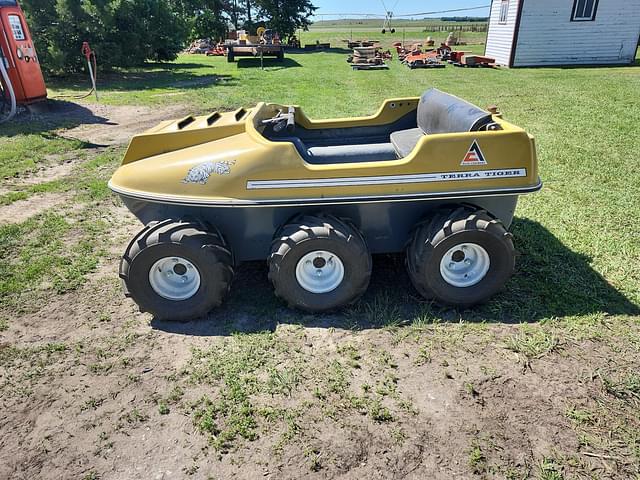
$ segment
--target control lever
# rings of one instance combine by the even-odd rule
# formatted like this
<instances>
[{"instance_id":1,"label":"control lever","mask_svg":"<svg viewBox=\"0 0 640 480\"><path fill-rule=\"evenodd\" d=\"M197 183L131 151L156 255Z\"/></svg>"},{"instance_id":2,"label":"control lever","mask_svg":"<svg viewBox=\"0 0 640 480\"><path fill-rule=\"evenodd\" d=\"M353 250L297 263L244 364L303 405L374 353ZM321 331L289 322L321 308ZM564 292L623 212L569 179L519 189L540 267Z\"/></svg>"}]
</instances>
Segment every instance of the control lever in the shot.
<instances>
[{"instance_id":1,"label":"control lever","mask_svg":"<svg viewBox=\"0 0 640 480\"><path fill-rule=\"evenodd\" d=\"M293 132L295 128L295 110L293 106L289 106L287 117L288 115L286 127L288 132Z\"/></svg>"},{"instance_id":2,"label":"control lever","mask_svg":"<svg viewBox=\"0 0 640 480\"><path fill-rule=\"evenodd\" d=\"M283 113L280 109L275 117L268 119L262 121L262 124L273 124L273 130L278 133L286 128L288 132L293 132L295 128L295 108L289 105L287 113Z\"/></svg>"}]
</instances>

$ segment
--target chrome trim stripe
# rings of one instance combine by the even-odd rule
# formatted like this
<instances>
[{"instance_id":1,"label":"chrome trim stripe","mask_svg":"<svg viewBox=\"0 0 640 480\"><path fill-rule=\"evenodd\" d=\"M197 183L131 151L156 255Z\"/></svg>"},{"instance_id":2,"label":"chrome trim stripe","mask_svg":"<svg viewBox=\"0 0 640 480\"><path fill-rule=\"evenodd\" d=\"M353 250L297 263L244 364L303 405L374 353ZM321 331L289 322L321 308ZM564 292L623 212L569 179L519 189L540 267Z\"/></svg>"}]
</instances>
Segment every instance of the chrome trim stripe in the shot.
<instances>
[{"instance_id":1,"label":"chrome trim stripe","mask_svg":"<svg viewBox=\"0 0 640 480\"><path fill-rule=\"evenodd\" d=\"M492 180L506 178L518 178L527 176L526 169L522 168L510 169L484 170L456 172L444 172L424 174L416 174L381 176L355 177L342 177L319 179L266 180L247 181L247 189L307 188L328 187L361 186L416 183L445 182L467 180Z\"/></svg>"},{"instance_id":2,"label":"chrome trim stripe","mask_svg":"<svg viewBox=\"0 0 640 480\"><path fill-rule=\"evenodd\" d=\"M411 201L434 200L440 200L475 197L521 195L535 192L543 188L540 180L535 186L486 190L460 191L417 194L408 194L381 196L339 197L311 198L276 200L211 200L179 197L164 195L146 195L116 187L109 182L109 188L117 194L134 199L156 203L166 203L176 205L212 207L278 207L294 205L298 206L363 203L406 202Z\"/></svg>"}]
</instances>

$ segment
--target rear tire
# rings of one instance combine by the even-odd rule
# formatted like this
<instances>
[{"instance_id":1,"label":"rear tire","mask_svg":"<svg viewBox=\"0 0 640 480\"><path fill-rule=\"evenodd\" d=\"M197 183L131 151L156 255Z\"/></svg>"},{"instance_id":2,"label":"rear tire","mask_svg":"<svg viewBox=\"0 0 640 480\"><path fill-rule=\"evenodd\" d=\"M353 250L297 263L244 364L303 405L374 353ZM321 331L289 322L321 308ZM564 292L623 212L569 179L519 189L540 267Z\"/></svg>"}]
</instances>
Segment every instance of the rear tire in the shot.
<instances>
[{"instance_id":1,"label":"rear tire","mask_svg":"<svg viewBox=\"0 0 640 480\"><path fill-rule=\"evenodd\" d=\"M131 297L139 306L141 311L153 314L156 319L184 321L204 316L211 310L221 304L230 287L233 277L233 257L220 234L211 231L198 222L187 222L166 220L161 222L148 224L131 242L122 258L120 266L120 276L123 281L126 296Z\"/></svg>"},{"instance_id":2,"label":"rear tire","mask_svg":"<svg viewBox=\"0 0 640 480\"><path fill-rule=\"evenodd\" d=\"M430 219L419 224L415 229L406 253L408 273L414 286L422 296L428 299L434 299L440 303L464 308L483 302L500 290L513 273L515 262L515 251L511 237L500 221L490 217L485 211L462 207L455 210L443 210L435 212Z\"/></svg>"},{"instance_id":3,"label":"rear tire","mask_svg":"<svg viewBox=\"0 0 640 480\"><path fill-rule=\"evenodd\" d=\"M371 276L372 260L363 237L357 229L344 221L330 215L314 216L306 215L293 220L282 228L274 241L268 262L269 268L269 278L274 286L276 295L286 301L290 307L298 308L310 312L321 312L333 310L354 302L366 291Z\"/></svg>"},{"instance_id":4,"label":"rear tire","mask_svg":"<svg viewBox=\"0 0 640 480\"><path fill-rule=\"evenodd\" d=\"M232 48L229 48L227 54L227 62L229 63L233 63L235 59L234 52Z\"/></svg>"}]
</instances>

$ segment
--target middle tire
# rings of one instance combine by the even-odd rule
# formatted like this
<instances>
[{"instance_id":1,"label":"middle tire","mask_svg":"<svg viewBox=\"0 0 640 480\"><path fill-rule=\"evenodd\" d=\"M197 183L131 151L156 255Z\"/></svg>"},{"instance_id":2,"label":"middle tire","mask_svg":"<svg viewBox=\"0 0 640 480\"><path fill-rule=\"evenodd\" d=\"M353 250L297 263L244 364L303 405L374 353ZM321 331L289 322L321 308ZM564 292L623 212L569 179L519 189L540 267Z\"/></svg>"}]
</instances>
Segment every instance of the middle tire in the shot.
<instances>
[{"instance_id":1,"label":"middle tire","mask_svg":"<svg viewBox=\"0 0 640 480\"><path fill-rule=\"evenodd\" d=\"M500 221L488 215L486 211L464 207L453 210L442 210L435 212L428 220L417 225L407 249L407 267L412 283L423 297L436 300L441 303L463 308L469 307L484 301L500 290L514 271L515 251L511 237Z\"/></svg>"},{"instance_id":2,"label":"middle tire","mask_svg":"<svg viewBox=\"0 0 640 480\"><path fill-rule=\"evenodd\" d=\"M276 295L286 301L290 306L310 312L319 312L332 310L350 304L359 298L367 289L371 274L372 260L363 237L359 231L345 221L329 215L314 216L306 215L295 219L280 230L272 245L271 253L268 260L269 278L274 286Z\"/></svg>"}]
</instances>

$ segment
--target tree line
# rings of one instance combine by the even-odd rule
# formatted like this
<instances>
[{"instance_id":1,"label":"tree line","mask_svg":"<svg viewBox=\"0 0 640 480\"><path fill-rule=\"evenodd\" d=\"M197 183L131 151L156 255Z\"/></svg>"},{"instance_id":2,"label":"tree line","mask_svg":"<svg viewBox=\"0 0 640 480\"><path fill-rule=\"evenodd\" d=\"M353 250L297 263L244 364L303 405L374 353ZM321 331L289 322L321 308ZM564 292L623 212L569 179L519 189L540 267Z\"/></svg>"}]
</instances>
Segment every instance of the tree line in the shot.
<instances>
[{"instance_id":1,"label":"tree line","mask_svg":"<svg viewBox=\"0 0 640 480\"><path fill-rule=\"evenodd\" d=\"M77 71L84 68L84 58L80 53L82 42L88 41L98 57L100 69L140 65L148 60L157 61L172 61L189 41L198 38L224 39L229 30L244 29L254 32L259 25L275 29L283 39L295 33L298 28L306 29L310 24L310 17L316 9L310 0L55 0L22 0L21 5L28 20L43 69L49 73L62 74Z\"/></svg>"}]
</instances>

